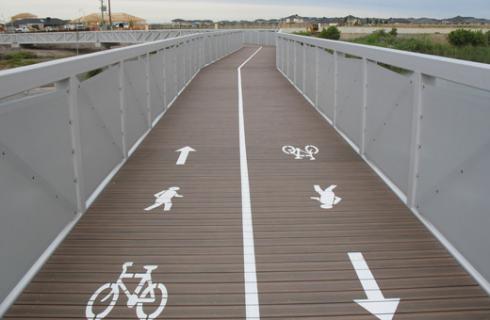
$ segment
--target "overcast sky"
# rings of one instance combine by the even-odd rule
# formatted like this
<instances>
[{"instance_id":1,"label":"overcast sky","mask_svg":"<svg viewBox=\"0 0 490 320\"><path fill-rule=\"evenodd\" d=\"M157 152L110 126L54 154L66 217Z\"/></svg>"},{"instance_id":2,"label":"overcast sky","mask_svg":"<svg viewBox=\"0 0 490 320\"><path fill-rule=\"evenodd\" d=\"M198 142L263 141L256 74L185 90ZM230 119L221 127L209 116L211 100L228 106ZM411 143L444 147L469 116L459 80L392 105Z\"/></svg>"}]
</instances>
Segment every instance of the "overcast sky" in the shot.
<instances>
[{"instance_id":1,"label":"overcast sky","mask_svg":"<svg viewBox=\"0 0 490 320\"><path fill-rule=\"evenodd\" d=\"M490 18L490 0L112 0L112 11L129 13L146 19L151 22L167 22L175 18L196 19L230 20L268 18L278 18L297 13L304 16L345 16L349 14L364 17L370 16L383 17L425 17L446 18L458 15ZM29 12L42 17L57 17L65 19L70 19L97 11L100 5L100 0L0 0L0 20L8 20L11 16L21 12Z\"/></svg>"}]
</instances>

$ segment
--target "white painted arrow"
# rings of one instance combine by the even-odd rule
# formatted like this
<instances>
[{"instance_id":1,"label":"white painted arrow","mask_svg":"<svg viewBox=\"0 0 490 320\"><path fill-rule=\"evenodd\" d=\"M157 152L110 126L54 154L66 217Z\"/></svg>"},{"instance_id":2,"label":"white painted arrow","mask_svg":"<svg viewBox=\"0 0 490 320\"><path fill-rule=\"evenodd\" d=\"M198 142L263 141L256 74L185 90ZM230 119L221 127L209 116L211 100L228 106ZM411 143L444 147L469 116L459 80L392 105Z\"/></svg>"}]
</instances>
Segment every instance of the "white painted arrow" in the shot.
<instances>
[{"instance_id":1,"label":"white painted arrow","mask_svg":"<svg viewBox=\"0 0 490 320\"><path fill-rule=\"evenodd\" d=\"M401 299L395 298L385 299L378 285L365 260L361 252L352 252L348 254L350 259L368 299L359 299L353 301L381 320L389 320L393 319L399 303Z\"/></svg>"},{"instance_id":2,"label":"white painted arrow","mask_svg":"<svg viewBox=\"0 0 490 320\"><path fill-rule=\"evenodd\" d=\"M175 151L180 153L179 157L176 163L176 165L185 165L187 159L190 152L195 152L196 150L188 146L187 146L177 150Z\"/></svg>"}]
</instances>

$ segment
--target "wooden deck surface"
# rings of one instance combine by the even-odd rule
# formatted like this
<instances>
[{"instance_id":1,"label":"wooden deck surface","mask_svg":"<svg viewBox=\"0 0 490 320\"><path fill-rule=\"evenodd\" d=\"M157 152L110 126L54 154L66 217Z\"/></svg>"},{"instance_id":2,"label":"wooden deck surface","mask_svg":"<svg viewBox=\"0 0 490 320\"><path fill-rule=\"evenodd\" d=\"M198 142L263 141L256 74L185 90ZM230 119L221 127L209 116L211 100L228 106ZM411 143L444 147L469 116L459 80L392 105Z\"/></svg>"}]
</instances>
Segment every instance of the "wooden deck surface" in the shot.
<instances>
[{"instance_id":1,"label":"wooden deck surface","mask_svg":"<svg viewBox=\"0 0 490 320\"><path fill-rule=\"evenodd\" d=\"M244 110L261 319L377 319L353 301L367 298L348 256L348 252L362 252L385 297L402 299L394 319L490 319L490 298L472 279L372 170L304 99L275 68L275 50L265 47L242 69ZM168 303L158 319L245 319L245 311L239 141L237 95L237 67L257 49L249 46L201 71L104 191L7 313L5 319L86 319L85 312L88 300L101 285L117 281L125 262L133 262L130 272L143 272L145 264L159 266L152 274L153 283L164 283L168 291ZM147 212L143 209L152 204L155 193L178 185L183 198L174 198L172 210L165 212L160 208ZM338 185L334 192L343 200L331 209L320 209L320 203L309 197L317 196L313 185ZM315 161L299 160L282 152L283 145L301 146L314 145L320 149ZM106 319L137 319L135 308L127 308L125 295L121 292L116 306ZM177 149L190 145L194 149L184 166L176 166ZM135 289L135 279L125 279L129 289Z\"/></svg>"}]
</instances>

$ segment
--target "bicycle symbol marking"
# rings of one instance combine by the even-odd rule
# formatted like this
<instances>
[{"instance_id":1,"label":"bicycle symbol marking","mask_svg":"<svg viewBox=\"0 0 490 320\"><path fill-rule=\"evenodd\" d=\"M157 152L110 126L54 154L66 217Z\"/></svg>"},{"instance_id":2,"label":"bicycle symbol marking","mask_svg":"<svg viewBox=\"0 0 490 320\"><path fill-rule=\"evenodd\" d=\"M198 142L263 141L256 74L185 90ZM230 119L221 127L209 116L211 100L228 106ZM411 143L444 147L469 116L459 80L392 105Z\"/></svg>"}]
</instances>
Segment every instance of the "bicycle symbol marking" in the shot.
<instances>
[{"instance_id":1,"label":"bicycle symbol marking","mask_svg":"<svg viewBox=\"0 0 490 320\"><path fill-rule=\"evenodd\" d=\"M119 277L115 283L106 283L99 287L90 298L87 304L86 311L86 318L89 320L99 320L105 318L113 309L119 297L121 291L127 296L127 307L131 309L136 307L136 313L139 320L153 320L161 314L166 305L168 297L168 293L164 284L160 283L153 283L151 273L159 266L151 265L147 265L143 267L146 271L145 273L131 273L126 270L133 266L133 262L125 262L122 267L122 271ZM125 279L137 279L139 277L140 281L133 293L129 291L123 281ZM151 304L155 310L149 314L143 310L144 304ZM108 300L110 303L106 306L101 305ZM95 309L101 309L96 312Z\"/></svg>"},{"instance_id":2,"label":"bicycle symbol marking","mask_svg":"<svg viewBox=\"0 0 490 320\"><path fill-rule=\"evenodd\" d=\"M310 158L308 159L313 160L317 159L313 156L319 153L319 149L316 146L312 145L308 145L303 149L289 145L286 145L282 147L283 154L284 153L288 155L293 155L295 156L294 160L301 160L305 158Z\"/></svg>"}]
</instances>

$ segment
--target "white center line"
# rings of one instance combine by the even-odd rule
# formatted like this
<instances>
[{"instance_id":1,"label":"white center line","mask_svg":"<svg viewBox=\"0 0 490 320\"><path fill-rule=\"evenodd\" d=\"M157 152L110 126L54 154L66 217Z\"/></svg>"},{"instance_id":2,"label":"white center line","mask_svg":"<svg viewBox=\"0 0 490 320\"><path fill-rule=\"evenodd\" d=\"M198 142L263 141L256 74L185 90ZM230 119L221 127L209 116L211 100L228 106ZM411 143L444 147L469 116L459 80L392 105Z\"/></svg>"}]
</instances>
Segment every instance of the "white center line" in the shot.
<instances>
[{"instance_id":1,"label":"white center line","mask_svg":"<svg viewBox=\"0 0 490 320\"><path fill-rule=\"evenodd\" d=\"M246 147L245 130L243 107L243 97L242 88L241 69L263 48L261 47L238 67L238 95L239 117L240 162L242 206L242 225L244 253L244 275L245 293L246 315L246 320L256 320L260 319L259 304L257 282L255 256L253 226L251 206L249 178Z\"/></svg>"}]
</instances>

